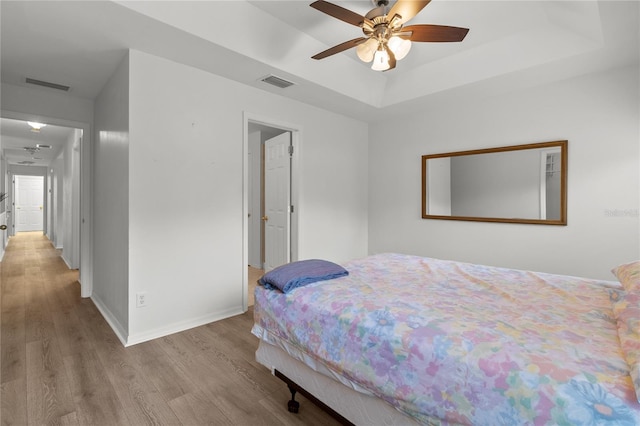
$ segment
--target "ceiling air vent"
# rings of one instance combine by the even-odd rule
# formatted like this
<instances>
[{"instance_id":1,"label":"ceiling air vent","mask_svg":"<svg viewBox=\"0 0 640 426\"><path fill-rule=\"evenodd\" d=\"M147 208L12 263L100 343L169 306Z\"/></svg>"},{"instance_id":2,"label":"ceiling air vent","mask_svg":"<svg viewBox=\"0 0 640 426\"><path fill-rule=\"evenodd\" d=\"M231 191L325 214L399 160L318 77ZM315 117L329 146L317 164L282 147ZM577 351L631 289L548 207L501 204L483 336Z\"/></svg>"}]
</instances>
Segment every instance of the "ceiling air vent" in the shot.
<instances>
[{"instance_id":1,"label":"ceiling air vent","mask_svg":"<svg viewBox=\"0 0 640 426\"><path fill-rule=\"evenodd\" d=\"M41 86L55 89L65 91L69 91L70 87L68 86L63 85L55 83L48 82L27 77L25 80L26 82L27 83Z\"/></svg>"},{"instance_id":2,"label":"ceiling air vent","mask_svg":"<svg viewBox=\"0 0 640 426\"><path fill-rule=\"evenodd\" d=\"M16 164L25 165L31 165L36 163L33 161L23 160L25 161L21 161Z\"/></svg>"},{"instance_id":3,"label":"ceiling air vent","mask_svg":"<svg viewBox=\"0 0 640 426\"><path fill-rule=\"evenodd\" d=\"M295 83L286 80L279 77L272 75L268 75L260 80L264 82L270 84L279 88L286 88L291 86L295 84Z\"/></svg>"}]
</instances>

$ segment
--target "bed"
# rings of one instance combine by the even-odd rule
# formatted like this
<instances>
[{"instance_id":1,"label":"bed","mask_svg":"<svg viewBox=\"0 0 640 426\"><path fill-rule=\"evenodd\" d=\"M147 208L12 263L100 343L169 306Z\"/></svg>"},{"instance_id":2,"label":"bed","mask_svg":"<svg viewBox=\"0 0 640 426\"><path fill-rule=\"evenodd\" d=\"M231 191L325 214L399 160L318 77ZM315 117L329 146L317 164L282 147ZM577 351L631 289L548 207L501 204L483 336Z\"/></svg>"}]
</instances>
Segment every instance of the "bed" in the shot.
<instances>
[{"instance_id":1,"label":"bed","mask_svg":"<svg viewBox=\"0 0 640 426\"><path fill-rule=\"evenodd\" d=\"M539 424L592 425L601 424L640 425L640 262L625 264L613 270L619 281L604 281L494 267L391 253L385 253L343 263L347 276L307 283L284 292L259 286L255 289L254 326L252 331L261 341L255 358L290 385L290 389L304 389L339 414L344 422L356 424L458 424L491 425Z\"/></svg>"}]
</instances>

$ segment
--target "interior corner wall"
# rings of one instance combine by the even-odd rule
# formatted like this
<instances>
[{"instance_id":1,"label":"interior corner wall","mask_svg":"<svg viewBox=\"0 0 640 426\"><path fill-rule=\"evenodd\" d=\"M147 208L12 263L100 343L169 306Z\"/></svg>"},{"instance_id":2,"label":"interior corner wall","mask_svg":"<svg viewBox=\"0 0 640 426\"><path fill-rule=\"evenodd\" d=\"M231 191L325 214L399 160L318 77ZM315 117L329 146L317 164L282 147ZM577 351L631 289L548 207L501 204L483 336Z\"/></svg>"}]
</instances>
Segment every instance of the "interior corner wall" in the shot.
<instances>
[{"instance_id":1,"label":"interior corner wall","mask_svg":"<svg viewBox=\"0 0 640 426\"><path fill-rule=\"evenodd\" d=\"M55 236L54 217L55 217L54 208L53 192L54 180L54 175L52 167L53 160L47 168L45 191L46 191L46 199L45 204L46 208L45 212L45 217L44 219L46 224L45 229L45 235L50 241L53 244Z\"/></svg>"},{"instance_id":2,"label":"interior corner wall","mask_svg":"<svg viewBox=\"0 0 640 426\"><path fill-rule=\"evenodd\" d=\"M52 195L52 202L50 206L51 220L52 230L51 228L52 238L49 239L57 249L63 249L64 219L65 214L64 207L64 181L63 177L64 173L64 163L63 159L64 155L62 152L59 157L52 161L49 167L54 171L51 174L52 184L50 188Z\"/></svg>"},{"instance_id":3,"label":"interior corner wall","mask_svg":"<svg viewBox=\"0 0 640 426\"><path fill-rule=\"evenodd\" d=\"M80 162L79 151L80 139L83 132L79 129L74 129L70 134L64 148L62 158L62 173L60 177L62 180L62 190L63 222L61 238L62 242L62 258L70 269L75 269L79 268L79 233L80 229L79 222L79 201L80 197L79 188L79 166Z\"/></svg>"},{"instance_id":4,"label":"interior corner wall","mask_svg":"<svg viewBox=\"0 0 640 426\"><path fill-rule=\"evenodd\" d=\"M301 171L297 184L299 188L299 258L321 257L337 261L367 255L367 176L368 124L247 86L191 67L137 51L131 51L129 192L130 224L129 276L130 320L130 344L243 312L243 274L248 264L243 264L244 224L246 218L243 212L244 114L249 113L298 126L300 139L296 161ZM147 307L135 308L136 293L145 293Z\"/></svg>"},{"instance_id":5,"label":"interior corner wall","mask_svg":"<svg viewBox=\"0 0 640 426\"><path fill-rule=\"evenodd\" d=\"M129 278L128 273L129 251L129 88L129 56L125 57L95 100L95 109L93 163L93 233L93 290L91 298L121 340L126 343L129 325Z\"/></svg>"},{"instance_id":6,"label":"interior corner wall","mask_svg":"<svg viewBox=\"0 0 640 426\"><path fill-rule=\"evenodd\" d=\"M413 114L372 125L370 130L369 231L370 253L392 251L492 265L605 279L615 279L609 270L616 265L640 258L639 183L640 134L639 125L639 69L635 66L582 76L534 88L483 99L467 99L429 106ZM420 159L421 155L568 139L568 226L533 225L421 219L421 176Z\"/></svg>"}]
</instances>

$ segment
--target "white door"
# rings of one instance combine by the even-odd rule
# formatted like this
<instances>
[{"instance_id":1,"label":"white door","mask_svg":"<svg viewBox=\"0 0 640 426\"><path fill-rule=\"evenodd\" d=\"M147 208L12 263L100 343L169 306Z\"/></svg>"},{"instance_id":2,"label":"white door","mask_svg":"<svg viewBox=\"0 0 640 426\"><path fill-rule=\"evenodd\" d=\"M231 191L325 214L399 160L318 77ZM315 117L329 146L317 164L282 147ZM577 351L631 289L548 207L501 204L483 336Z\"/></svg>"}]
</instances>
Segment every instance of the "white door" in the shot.
<instances>
[{"instance_id":1,"label":"white door","mask_svg":"<svg viewBox=\"0 0 640 426\"><path fill-rule=\"evenodd\" d=\"M41 176L15 176L15 181L16 200L15 204L16 220L16 232L31 231L43 231L43 183L44 178Z\"/></svg>"},{"instance_id":2,"label":"white door","mask_svg":"<svg viewBox=\"0 0 640 426\"><path fill-rule=\"evenodd\" d=\"M289 230L290 216L290 180L291 158L290 148L291 144L291 135L289 131L265 141L264 180L265 214L263 218L265 231L265 261L264 270L268 271L276 267L289 262L290 244Z\"/></svg>"}]
</instances>

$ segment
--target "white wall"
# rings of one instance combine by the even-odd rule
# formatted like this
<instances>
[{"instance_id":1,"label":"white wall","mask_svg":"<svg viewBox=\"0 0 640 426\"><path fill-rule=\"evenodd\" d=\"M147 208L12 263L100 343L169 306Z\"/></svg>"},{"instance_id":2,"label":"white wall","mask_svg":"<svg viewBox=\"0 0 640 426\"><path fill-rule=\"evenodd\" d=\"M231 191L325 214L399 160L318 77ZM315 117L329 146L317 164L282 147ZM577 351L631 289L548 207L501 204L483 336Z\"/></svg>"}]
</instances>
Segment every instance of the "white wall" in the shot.
<instances>
[{"instance_id":1,"label":"white wall","mask_svg":"<svg viewBox=\"0 0 640 426\"><path fill-rule=\"evenodd\" d=\"M51 189L51 195L52 202L49 209L52 227L51 232L50 239L55 247L59 249L63 248L65 214L64 205L64 163L63 159L64 153L64 149L58 157L48 167L54 171L50 172L52 184Z\"/></svg>"},{"instance_id":2,"label":"white wall","mask_svg":"<svg viewBox=\"0 0 640 426\"><path fill-rule=\"evenodd\" d=\"M184 65L132 50L130 57L129 231L129 342L132 343L242 312L243 246L243 225L246 218L243 213L243 113L247 112L298 126L300 130L299 169L299 258L322 257L337 261L367 255L367 127L364 123L265 92ZM135 294L146 291L149 303L145 308L135 308Z\"/></svg>"},{"instance_id":3,"label":"white wall","mask_svg":"<svg viewBox=\"0 0 640 426\"><path fill-rule=\"evenodd\" d=\"M93 287L92 299L101 311L120 339L126 343L129 324L129 275L128 270L129 252L129 59L127 55L98 96L95 103L95 115L94 156L93 167L94 175L93 238L94 242Z\"/></svg>"},{"instance_id":4,"label":"white wall","mask_svg":"<svg viewBox=\"0 0 640 426\"><path fill-rule=\"evenodd\" d=\"M62 234L61 236L63 249L62 254L63 259L69 268L76 269L79 267L79 233L80 207L79 203L80 197L79 176L80 154L80 140L82 136L82 130L76 129L71 132L63 150L62 159L63 163L61 179L62 179L62 196L64 209Z\"/></svg>"},{"instance_id":5,"label":"white wall","mask_svg":"<svg viewBox=\"0 0 640 426\"><path fill-rule=\"evenodd\" d=\"M414 114L372 125L370 131L370 158L369 253L392 251L502 266L607 279L614 279L609 270L620 263L640 258L639 193L639 108L638 67L632 67L577 78L523 91L475 101L466 100L431 106ZM420 156L426 154L558 140L568 139L568 226L555 226L468 222L421 219Z\"/></svg>"}]
</instances>

